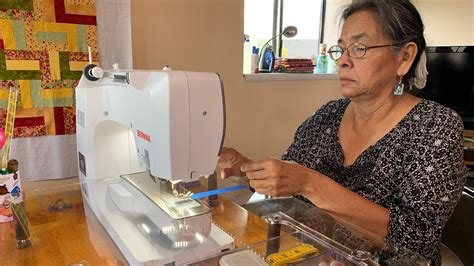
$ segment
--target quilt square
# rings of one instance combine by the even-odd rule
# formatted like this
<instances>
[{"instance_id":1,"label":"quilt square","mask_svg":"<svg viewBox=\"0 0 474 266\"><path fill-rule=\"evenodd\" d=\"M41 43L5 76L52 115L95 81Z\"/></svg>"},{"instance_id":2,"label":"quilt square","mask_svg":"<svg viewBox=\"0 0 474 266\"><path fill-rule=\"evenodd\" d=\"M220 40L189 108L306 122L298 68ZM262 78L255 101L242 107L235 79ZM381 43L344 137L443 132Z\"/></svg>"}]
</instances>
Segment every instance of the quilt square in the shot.
<instances>
[{"instance_id":1,"label":"quilt square","mask_svg":"<svg viewBox=\"0 0 474 266\"><path fill-rule=\"evenodd\" d=\"M88 47L92 48L94 64L98 62L96 30L95 0L0 0L0 122L4 127L10 87L19 90L14 128L14 137L29 137L47 135L53 135L76 134L75 121L74 90L82 73L82 69L88 62Z\"/></svg>"}]
</instances>

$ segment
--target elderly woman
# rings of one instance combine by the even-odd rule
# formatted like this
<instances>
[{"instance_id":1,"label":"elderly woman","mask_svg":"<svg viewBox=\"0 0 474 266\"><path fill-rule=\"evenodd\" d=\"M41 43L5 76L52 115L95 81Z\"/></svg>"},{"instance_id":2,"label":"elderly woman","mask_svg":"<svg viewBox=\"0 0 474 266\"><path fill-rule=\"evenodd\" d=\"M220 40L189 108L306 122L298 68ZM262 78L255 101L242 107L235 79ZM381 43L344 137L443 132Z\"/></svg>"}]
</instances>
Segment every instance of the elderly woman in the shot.
<instances>
[{"instance_id":1,"label":"elderly woman","mask_svg":"<svg viewBox=\"0 0 474 266\"><path fill-rule=\"evenodd\" d=\"M250 160L232 148L223 148L219 164L222 169L221 176L247 176L252 187L259 193L274 196L285 196L294 195L319 207L383 237L387 246L415 251L433 264L440 264L440 238L442 230L458 201L465 181L466 172L463 163L463 125L461 119L454 111L434 102L418 98L404 90L414 87L423 88L426 78L424 55L425 41L423 34L424 27L417 9L407 0L356 0L343 11L342 18L344 22L338 44L329 49L329 54L338 63L340 88L345 98L327 103L306 120L297 130L293 142L281 159Z\"/></svg>"}]
</instances>

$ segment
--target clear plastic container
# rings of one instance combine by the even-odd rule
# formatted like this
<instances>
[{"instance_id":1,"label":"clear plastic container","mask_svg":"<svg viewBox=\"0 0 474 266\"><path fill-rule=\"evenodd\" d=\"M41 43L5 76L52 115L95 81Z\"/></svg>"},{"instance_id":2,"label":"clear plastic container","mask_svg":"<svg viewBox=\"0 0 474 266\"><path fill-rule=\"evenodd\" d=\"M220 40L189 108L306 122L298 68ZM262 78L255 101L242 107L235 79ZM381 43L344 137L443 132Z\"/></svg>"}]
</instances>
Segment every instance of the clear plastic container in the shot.
<instances>
[{"instance_id":1,"label":"clear plastic container","mask_svg":"<svg viewBox=\"0 0 474 266\"><path fill-rule=\"evenodd\" d=\"M266 266L267 264L262 258L250 250L246 249L242 250L241 250L222 256L219 260L219 264L223 266L239 266L243 265L262 266Z\"/></svg>"},{"instance_id":2,"label":"clear plastic container","mask_svg":"<svg viewBox=\"0 0 474 266\"><path fill-rule=\"evenodd\" d=\"M308 228L282 213L275 213L265 217L269 225L268 236L267 240L254 243L242 248L236 249L196 261L186 265L198 266L199 265L282 265L272 262L269 258L281 253L284 257L288 255L291 250L301 250L300 248L304 244L310 245L315 251L299 258L288 263L290 265L376 265L371 259L371 253L364 251L360 251L355 252L324 236L315 232L308 232ZM294 254L299 252L291 252Z\"/></svg>"}]
</instances>

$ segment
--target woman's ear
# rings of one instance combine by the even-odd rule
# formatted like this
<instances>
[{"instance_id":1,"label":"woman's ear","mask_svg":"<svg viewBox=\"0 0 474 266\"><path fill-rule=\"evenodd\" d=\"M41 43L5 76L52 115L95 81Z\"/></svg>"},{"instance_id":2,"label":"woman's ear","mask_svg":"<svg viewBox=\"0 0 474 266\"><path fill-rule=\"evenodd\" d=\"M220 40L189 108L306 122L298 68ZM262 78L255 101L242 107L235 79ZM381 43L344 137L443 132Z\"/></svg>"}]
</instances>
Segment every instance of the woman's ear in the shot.
<instances>
[{"instance_id":1,"label":"woman's ear","mask_svg":"<svg viewBox=\"0 0 474 266\"><path fill-rule=\"evenodd\" d=\"M398 76L403 76L408 73L414 61L418 51L418 49L417 45L413 42L409 42L402 48L399 54L400 58L400 65L398 68L397 72Z\"/></svg>"}]
</instances>

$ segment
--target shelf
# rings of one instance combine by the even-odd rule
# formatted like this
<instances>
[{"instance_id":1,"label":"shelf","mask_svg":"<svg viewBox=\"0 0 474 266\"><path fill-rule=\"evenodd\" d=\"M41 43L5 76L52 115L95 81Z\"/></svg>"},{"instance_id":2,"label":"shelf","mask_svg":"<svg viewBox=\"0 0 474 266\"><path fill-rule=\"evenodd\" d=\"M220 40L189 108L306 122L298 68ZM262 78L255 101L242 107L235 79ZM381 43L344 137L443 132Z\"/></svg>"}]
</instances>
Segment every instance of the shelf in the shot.
<instances>
[{"instance_id":1,"label":"shelf","mask_svg":"<svg viewBox=\"0 0 474 266\"><path fill-rule=\"evenodd\" d=\"M315 80L338 80L338 74L315 74L297 73L293 74L289 73L260 73L258 74L244 74L245 81L255 82L278 81L294 81Z\"/></svg>"}]
</instances>

